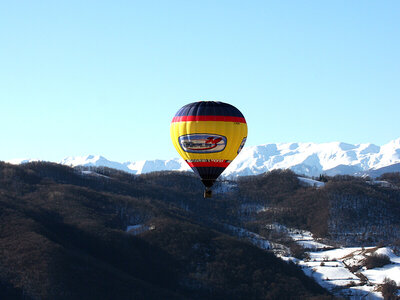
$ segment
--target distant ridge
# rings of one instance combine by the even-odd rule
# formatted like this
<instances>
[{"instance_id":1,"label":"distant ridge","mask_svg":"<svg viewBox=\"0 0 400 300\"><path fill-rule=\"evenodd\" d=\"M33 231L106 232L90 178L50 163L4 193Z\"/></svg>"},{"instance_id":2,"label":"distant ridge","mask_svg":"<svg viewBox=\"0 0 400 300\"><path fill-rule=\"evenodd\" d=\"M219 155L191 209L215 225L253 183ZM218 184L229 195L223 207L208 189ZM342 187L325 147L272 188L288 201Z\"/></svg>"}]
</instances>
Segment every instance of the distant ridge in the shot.
<instances>
[{"instance_id":1,"label":"distant ridge","mask_svg":"<svg viewBox=\"0 0 400 300\"><path fill-rule=\"evenodd\" d=\"M337 175L367 175L376 177L385 172L400 171L400 137L382 146L378 146L370 143L355 145L341 142L321 143L282 143L245 147L239 155L222 175L230 177L260 174L275 169L290 169L299 174L310 176L317 176L324 174L332 176ZM102 166L117 169L134 174L140 174L163 170L178 171L187 171L191 170L183 160L176 158L169 160L149 160L125 162L119 162L111 161L100 155L89 155L76 157L67 157L58 163L70 166ZM7 162L17 164L35 161L30 159L15 159Z\"/></svg>"},{"instance_id":2,"label":"distant ridge","mask_svg":"<svg viewBox=\"0 0 400 300\"><path fill-rule=\"evenodd\" d=\"M361 174L356 174L354 175L369 176L375 178L380 176L385 173L389 173L400 172L400 163L396 163L396 164L391 165L377 169L372 169L365 172Z\"/></svg>"}]
</instances>

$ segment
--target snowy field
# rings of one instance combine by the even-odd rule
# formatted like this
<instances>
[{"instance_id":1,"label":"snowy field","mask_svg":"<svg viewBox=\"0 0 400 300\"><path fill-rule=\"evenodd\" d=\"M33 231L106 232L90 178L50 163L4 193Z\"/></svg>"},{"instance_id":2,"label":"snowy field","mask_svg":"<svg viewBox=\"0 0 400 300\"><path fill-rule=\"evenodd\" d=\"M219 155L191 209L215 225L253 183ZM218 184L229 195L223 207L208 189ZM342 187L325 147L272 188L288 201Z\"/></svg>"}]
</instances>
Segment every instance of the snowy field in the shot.
<instances>
[{"instance_id":1,"label":"snowy field","mask_svg":"<svg viewBox=\"0 0 400 300\"><path fill-rule=\"evenodd\" d=\"M330 246L322 243L318 241L313 237L312 233L308 231L285 228L287 232L290 237L304 248L307 250L323 250L333 248Z\"/></svg>"},{"instance_id":2,"label":"snowy field","mask_svg":"<svg viewBox=\"0 0 400 300\"><path fill-rule=\"evenodd\" d=\"M390 248L386 247L379 248L377 247L351 247L320 251L311 250L309 253L309 259L302 260L286 257L285 260L293 260L302 268L305 274L313 278L322 286L338 296L344 296L350 299L383 299L382 295L378 290L380 285L384 283L385 278L393 280L400 286L400 257L396 256ZM387 255L390 259L390 263L380 268L368 269L363 267L355 271L350 270L353 265L360 265L371 254L380 254ZM327 248L329 246L315 241L310 232L292 230L291 237L298 243L309 249Z\"/></svg>"},{"instance_id":3,"label":"snowy field","mask_svg":"<svg viewBox=\"0 0 400 300\"><path fill-rule=\"evenodd\" d=\"M384 282L385 278L393 280L400 286L400 259L389 247L357 247L339 248L335 249L331 246L323 243L319 240L313 237L312 233L307 231L288 228L282 225L276 223L265 226L268 228L287 233L291 238L306 249L308 254L308 258L303 260L298 259L287 255L288 248L284 247L283 251L275 251L277 246L284 246L269 242L262 237L256 234L240 228L228 225L228 228L238 236L247 240L259 247L265 250L272 249L276 255L287 261L292 261L299 265L305 274L311 277L322 286L337 296L352 300L361 299L384 299L379 289ZM382 254L390 258L390 263L380 268L367 269L363 265L366 258L373 254Z\"/></svg>"}]
</instances>

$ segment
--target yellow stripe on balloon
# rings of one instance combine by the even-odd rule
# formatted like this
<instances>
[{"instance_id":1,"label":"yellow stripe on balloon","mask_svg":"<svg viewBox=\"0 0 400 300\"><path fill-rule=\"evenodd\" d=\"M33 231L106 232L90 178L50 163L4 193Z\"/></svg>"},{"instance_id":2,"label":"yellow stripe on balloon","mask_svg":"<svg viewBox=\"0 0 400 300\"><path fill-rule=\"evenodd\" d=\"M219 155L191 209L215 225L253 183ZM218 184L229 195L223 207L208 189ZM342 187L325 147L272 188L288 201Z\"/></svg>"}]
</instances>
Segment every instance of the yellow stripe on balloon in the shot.
<instances>
[{"instance_id":1,"label":"yellow stripe on balloon","mask_svg":"<svg viewBox=\"0 0 400 300\"><path fill-rule=\"evenodd\" d=\"M232 161L237 156L239 148L244 138L247 137L247 124L245 123L218 121L186 121L182 122L175 122L171 123L170 131L173 145L184 160L195 159L220 159ZM179 143L179 137L190 134L213 134L225 136L228 141L224 150L220 152L210 153L191 153L183 151Z\"/></svg>"}]
</instances>

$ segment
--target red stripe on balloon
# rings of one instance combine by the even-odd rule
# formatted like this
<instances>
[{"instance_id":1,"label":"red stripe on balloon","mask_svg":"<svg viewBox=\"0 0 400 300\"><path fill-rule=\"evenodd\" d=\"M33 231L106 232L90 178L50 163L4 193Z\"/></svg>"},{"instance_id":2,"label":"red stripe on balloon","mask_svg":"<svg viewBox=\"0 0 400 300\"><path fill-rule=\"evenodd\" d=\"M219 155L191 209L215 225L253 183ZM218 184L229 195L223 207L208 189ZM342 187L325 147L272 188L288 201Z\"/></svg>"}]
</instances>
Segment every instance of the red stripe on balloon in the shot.
<instances>
[{"instance_id":1,"label":"red stripe on balloon","mask_svg":"<svg viewBox=\"0 0 400 300\"><path fill-rule=\"evenodd\" d=\"M193 168L194 167L221 167L225 168L229 166L229 163L227 162L187 162L189 166Z\"/></svg>"},{"instance_id":2,"label":"red stripe on balloon","mask_svg":"<svg viewBox=\"0 0 400 300\"><path fill-rule=\"evenodd\" d=\"M177 116L173 118L172 123L177 122L196 121L220 121L229 122L246 123L245 118L240 117L224 116Z\"/></svg>"}]
</instances>

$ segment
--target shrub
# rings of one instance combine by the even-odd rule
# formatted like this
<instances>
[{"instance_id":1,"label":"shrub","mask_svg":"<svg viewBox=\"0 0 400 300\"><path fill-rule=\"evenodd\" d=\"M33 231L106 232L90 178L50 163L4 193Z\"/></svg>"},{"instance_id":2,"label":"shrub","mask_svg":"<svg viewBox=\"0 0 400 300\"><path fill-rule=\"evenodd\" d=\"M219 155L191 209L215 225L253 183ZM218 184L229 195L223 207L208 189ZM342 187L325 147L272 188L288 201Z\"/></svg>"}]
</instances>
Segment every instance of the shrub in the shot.
<instances>
[{"instance_id":1,"label":"shrub","mask_svg":"<svg viewBox=\"0 0 400 300\"><path fill-rule=\"evenodd\" d=\"M292 256L299 259L304 259L309 258L309 255L302 246L294 242L289 245Z\"/></svg>"},{"instance_id":2,"label":"shrub","mask_svg":"<svg viewBox=\"0 0 400 300\"><path fill-rule=\"evenodd\" d=\"M391 263L390 259L387 255L379 254L371 254L373 255L369 256L366 258L364 266L368 269L378 268Z\"/></svg>"},{"instance_id":3,"label":"shrub","mask_svg":"<svg viewBox=\"0 0 400 300\"><path fill-rule=\"evenodd\" d=\"M385 299L398 299L396 296L398 287L397 286L395 281L385 277L383 285L380 287L382 287L381 291L384 298Z\"/></svg>"},{"instance_id":4,"label":"shrub","mask_svg":"<svg viewBox=\"0 0 400 300\"><path fill-rule=\"evenodd\" d=\"M400 174L399 172L396 172L392 173L386 173L377 178L379 180L389 181L391 183L397 186L400 186Z\"/></svg>"},{"instance_id":5,"label":"shrub","mask_svg":"<svg viewBox=\"0 0 400 300\"><path fill-rule=\"evenodd\" d=\"M351 281L345 286L348 287L353 287L357 285L355 282L356 281L351 280L353 281Z\"/></svg>"},{"instance_id":6,"label":"shrub","mask_svg":"<svg viewBox=\"0 0 400 300\"><path fill-rule=\"evenodd\" d=\"M350 272L354 273L358 271L360 268L360 266L358 265L354 265L349 267Z\"/></svg>"}]
</instances>

